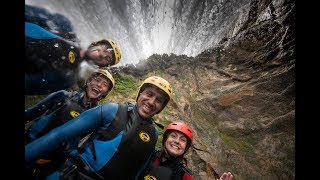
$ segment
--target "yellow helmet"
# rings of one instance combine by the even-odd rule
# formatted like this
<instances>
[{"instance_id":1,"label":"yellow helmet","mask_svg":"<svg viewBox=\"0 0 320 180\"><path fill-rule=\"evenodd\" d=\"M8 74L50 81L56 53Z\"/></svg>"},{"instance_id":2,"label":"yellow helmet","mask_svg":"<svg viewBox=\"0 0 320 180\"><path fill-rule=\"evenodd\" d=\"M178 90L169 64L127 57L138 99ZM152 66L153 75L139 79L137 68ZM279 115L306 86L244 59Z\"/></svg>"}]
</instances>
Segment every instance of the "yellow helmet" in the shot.
<instances>
[{"instance_id":1,"label":"yellow helmet","mask_svg":"<svg viewBox=\"0 0 320 180\"><path fill-rule=\"evenodd\" d=\"M167 103L171 100L173 95L172 90L172 88L168 81L160 77L156 76L151 76L144 80L139 89L138 95L136 99L137 101L141 92L144 90L144 86L147 84L151 84L159 88L165 92L168 97L168 100L165 102L163 107L165 107Z\"/></svg>"},{"instance_id":2,"label":"yellow helmet","mask_svg":"<svg viewBox=\"0 0 320 180\"><path fill-rule=\"evenodd\" d=\"M85 89L87 84L87 83L91 81L93 77L97 76L98 73L98 75L100 74L107 78L111 83L111 86L110 86L108 91L106 95L110 92L111 92L115 85L115 81L113 77L110 72L107 71L109 70L102 68L98 68L100 69L95 70L87 80L87 82L85 84Z\"/></svg>"},{"instance_id":3,"label":"yellow helmet","mask_svg":"<svg viewBox=\"0 0 320 180\"><path fill-rule=\"evenodd\" d=\"M121 54L120 49L116 42L110 39L107 39L108 43L109 42L112 47L114 51L114 57L115 55L114 59L115 59L113 66L114 65L119 63L121 58Z\"/></svg>"},{"instance_id":4,"label":"yellow helmet","mask_svg":"<svg viewBox=\"0 0 320 180\"><path fill-rule=\"evenodd\" d=\"M111 45L112 48L114 53L112 54L114 55L113 58L114 60L112 64L109 65L114 65L119 63L121 58L121 54L120 49L116 42L114 40L110 39L102 39L102 40L94 42L89 45L89 48L93 46L95 46L102 43L103 44L105 43Z\"/></svg>"}]
</instances>

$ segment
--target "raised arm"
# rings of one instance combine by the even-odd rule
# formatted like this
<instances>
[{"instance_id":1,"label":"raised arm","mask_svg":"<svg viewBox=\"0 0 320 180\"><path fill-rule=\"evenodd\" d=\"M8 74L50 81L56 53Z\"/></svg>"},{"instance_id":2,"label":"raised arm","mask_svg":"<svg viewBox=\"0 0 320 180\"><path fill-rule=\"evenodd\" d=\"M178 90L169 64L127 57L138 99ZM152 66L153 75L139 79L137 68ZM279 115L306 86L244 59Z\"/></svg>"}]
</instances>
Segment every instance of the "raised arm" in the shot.
<instances>
[{"instance_id":1,"label":"raised arm","mask_svg":"<svg viewBox=\"0 0 320 180\"><path fill-rule=\"evenodd\" d=\"M64 125L58 127L54 129L47 134L38 139L35 140L25 146L25 158L26 164L35 160L40 156L56 150L60 146L62 142L68 142L95 129L110 123L114 118L117 112L118 108L118 104L114 103L107 103L109 104L104 104L88 110L80 114L80 115L64 124Z\"/></svg>"},{"instance_id":2,"label":"raised arm","mask_svg":"<svg viewBox=\"0 0 320 180\"><path fill-rule=\"evenodd\" d=\"M59 105L60 102L62 104L65 98L70 95L70 93L64 90L60 90L49 95L40 101L36 104L30 107L25 110L25 123L26 123L34 119L39 117L44 114L47 110L52 109L55 105Z\"/></svg>"}]
</instances>

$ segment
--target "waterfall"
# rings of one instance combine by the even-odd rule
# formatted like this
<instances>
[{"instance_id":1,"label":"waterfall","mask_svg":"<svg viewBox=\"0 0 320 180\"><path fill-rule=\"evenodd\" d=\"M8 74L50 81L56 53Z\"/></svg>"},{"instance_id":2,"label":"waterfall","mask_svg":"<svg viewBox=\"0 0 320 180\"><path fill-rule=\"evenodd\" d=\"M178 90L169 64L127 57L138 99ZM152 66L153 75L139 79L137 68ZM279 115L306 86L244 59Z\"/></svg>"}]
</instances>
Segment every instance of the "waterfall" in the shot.
<instances>
[{"instance_id":1,"label":"waterfall","mask_svg":"<svg viewBox=\"0 0 320 180\"><path fill-rule=\"evenodd\" d=\"M25 0L26 4L47 9L48 11L66 16L72 23L75 32L81 41L81 45L85 48L93 41L100 40L104 38L110 38L114 40L119 44L122 54L122 59L118 65L135 64L153 54L169 54L173 53L179 55L195 56L207 49L215 46L222 38L232 36L234 30L241 17L249 11L246 8L250 0L240 0L231 4L228 0L150 0L146 1L140 0L65 0L61 1L53 0Z\"/></svg>"}]
</instances>

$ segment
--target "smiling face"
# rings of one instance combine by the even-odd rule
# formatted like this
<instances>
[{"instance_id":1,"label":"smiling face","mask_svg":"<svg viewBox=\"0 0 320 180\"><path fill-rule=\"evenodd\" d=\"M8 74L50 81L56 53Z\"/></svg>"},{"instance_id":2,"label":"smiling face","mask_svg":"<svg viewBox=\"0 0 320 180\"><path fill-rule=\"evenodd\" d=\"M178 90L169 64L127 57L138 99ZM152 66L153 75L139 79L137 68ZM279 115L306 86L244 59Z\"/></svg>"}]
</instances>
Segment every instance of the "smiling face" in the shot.
<instances>
[{"instance_id":1,"label":"smiling face","mask_svg":"<svg viewBox=\"0 0 320 180\"><path fill-rule=\"evenodd\" d=\"M184 134L177 131L172 131L171 133L170 131L164 144L164 145L167 151L171 156L176 157L183 155L184 151L185 152L187 144L187 138Z\"/></svg>"},{"instance_id":2,"label":"smiling face","mask_svg":"<svg viewBox=\"0 0 320 180\"><path fill-rule=\"evenodd\" d=\"M103 75L99 75L94 77L87 83L87 87L86 89L88 98L91 99L99 100L107 94L109 89L111 85L109 80L105 77Z\"/></svg>"},{"instance_id":3,"label":"smiling face","mask_svg":"<svg viewBox=\"0 0 320 180\"><path fill-rule=\"evenodd\" d=\"M113 60L113 48L106 46L108 45L101 44L99 45L93 46L88 49L87 51L87 55L96 65L101 66L99 67L106 66L112 64Z\"/></svg>"},{"instance_id":4,"label":"smiling face","mask_svg":"<svg viewBox=\"0 0 320 180\"><path fill-rule=\"evenodd\" d=\"M166 99L165 95L162 93L160 89L155 87L150 86L146 88L145 88L140 94L137 100L136 106L137 105L138 112L141 118L147 119L152 117L156 114L160 112L163 108L164 102L165 104Z\"/></svg>"}]
</instances>

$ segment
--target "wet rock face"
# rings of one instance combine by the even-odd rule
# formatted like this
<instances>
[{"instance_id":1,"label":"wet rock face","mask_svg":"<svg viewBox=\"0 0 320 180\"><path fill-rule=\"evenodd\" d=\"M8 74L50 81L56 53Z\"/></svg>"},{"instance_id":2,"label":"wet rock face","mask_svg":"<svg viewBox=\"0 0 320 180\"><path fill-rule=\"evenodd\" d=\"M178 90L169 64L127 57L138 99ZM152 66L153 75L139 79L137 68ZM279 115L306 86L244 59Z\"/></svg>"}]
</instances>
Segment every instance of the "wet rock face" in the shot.
<instances>
[{"instance_id":1,"label":"wet rock face","mask_svg":"<svg viewBox=\"0 0 320 180\"><path fill-rule=\"evenodd\" d=\"M135 76L142 72L143 76L163 70L165 78L171 82L174 89L174 101L168 104L172 114L178 114L178 116L161 115L161 119L177 120L182 119L190 123L195 132L195 149L190 150L187 156L192 170L196 179L214 179L215 171L219 174L225 171L232 171L238 179L294 179L295 175L295 63L295 24L294 19L295 5L293 1L252 1L247 18L243 18L242 24L237 26L234 36L223 38L219 45L214 48L204 51L194 58L186 56L168 55L152 55L145 61L137 64L135 68L124 67L123 70Z\"/></svg>"}]
</instances>

